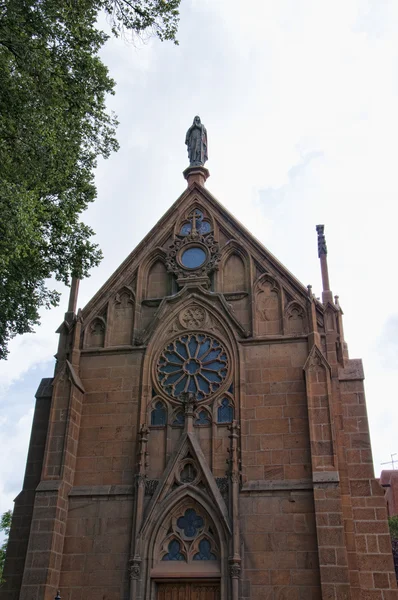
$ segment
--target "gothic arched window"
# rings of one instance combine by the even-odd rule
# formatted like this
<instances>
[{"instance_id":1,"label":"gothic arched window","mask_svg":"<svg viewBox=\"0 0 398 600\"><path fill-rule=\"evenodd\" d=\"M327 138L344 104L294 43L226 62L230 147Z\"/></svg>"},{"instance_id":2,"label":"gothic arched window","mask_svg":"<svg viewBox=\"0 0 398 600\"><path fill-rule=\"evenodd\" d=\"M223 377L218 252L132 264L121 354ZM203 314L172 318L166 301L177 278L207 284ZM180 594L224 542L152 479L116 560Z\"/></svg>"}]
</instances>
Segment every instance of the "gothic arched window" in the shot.
<instances>
[{"instance_id":1,"label":"gothic arched window","mask_svg":"<svg viewBox=\"0 0 398 600\"><path fill-rule=\"evenodd\" d=\"M201 410L197 415L197 417L195 421L195 425L200 426L207 426L211 424L211 421L209 413L205 410Z\"/></svg>"},{"instance_id":2,"label":"gothic arched window","mask_svg":"<svg viewBox=\"0 0 398 600\"><path fill-rule=\"evenodd\" d=\"M185 417L184 413L180 410L174 415L174 419L172 423L172 425L177 426L184 426L185 421Z\"/></svg>"},{"instance_id":3,"label":"gothic arched window","mask_svg":"<svg viewBox=\"0 0 398 600\"><path fill-rule=\"evenodd\" d=\"M225 397L221 402L221 403L218 409L217 418L218 423L229 423L233 421L234 415L234 409L229 399Z\"/></svg>"},{"instance_id":4,"label":"gothic arched window","mask_svg":"<svg viewBox=\"0 0 398 600\"><path fill-rule=\"evenodd\" d=\"M214 528L206 514L198 506L188 503L174 510L169 516L164 524L163 531L167 530L168 533L161 543L160 561L183 561L190 563L193 561L214 561L219 560L219 546L215 539Z\"/></svg>"},{"instance_id":5,"label":"gothic arched window","mask_svg":"<svg viewBox=\"0 0 398 600\"><path fill-rule=\"evenodd\" d=\"M215 554L211 552L211 543L206 539L202 539L199 543L199 552L194 555L193 560L216 560L216 556Z\"/></svg>"},{"instance_id":6,"label":"gothic arched window","mask_svg":"<svg viewBox=\"0 0 398 600\"><path fill-rule=\"evenodd\" d=\"M153 410L151 412L151 425L154 426L165 426L166 424L167 416L166 409L162 401L157 401L154 406Z\"/></svg>"},{"instance_id":7,"label":"gothic arched window","mask_svg":"<svg viewBox=\"0 0 398 600\"><path fill-rule=\"evenodd\" d=\"M168 548L168 553L163 556L162 560L165 561L185 561L185 558L181 552L180 553L181 548L181 544L175 539L174 539L169 543Z\"/></svg>"}]
</instances>

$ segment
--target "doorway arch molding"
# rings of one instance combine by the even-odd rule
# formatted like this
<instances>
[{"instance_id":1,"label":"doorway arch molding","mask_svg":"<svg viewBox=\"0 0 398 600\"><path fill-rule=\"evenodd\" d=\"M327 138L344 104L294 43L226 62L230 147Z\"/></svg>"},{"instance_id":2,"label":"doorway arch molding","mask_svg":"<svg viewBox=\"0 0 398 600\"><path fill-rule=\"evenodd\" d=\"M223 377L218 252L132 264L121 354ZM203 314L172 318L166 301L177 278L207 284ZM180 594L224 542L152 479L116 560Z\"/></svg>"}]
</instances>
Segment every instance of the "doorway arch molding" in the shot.
<instances>
[{"instance_id":1,"label":"doorway arch molding","mask_svg":"<svg viewBox=\"0 0 398 600\"><path fill-rule=\"evenodd\" d=\"M231 528L217 508L209 503L205 492L198 488L188 485L174 490L160 503L156 507L149 520L145 521L137 540L137 547L144 558L141 563L141 579L138 588L137 600L156 600L156 581L162 578L167 578L167 574L161 569L156 570L156 565L160 562L161 540L163 534L165 521L181 506L182 513L186 506L196 506L207 517L214 528L217 540L219 552L218 570L210 561L203 561L203 565L210 566L207 570L198 566L196 575L189 571L189 564L186 569L186 578L196 577L201 579L220 580L220 593L221 600L225 600L229 597L228 558L230 553L231 535ZM184 578L184 569L180 569L181 578ZM171 569L177 563L171 563Z\"/></svg>"}]
</instances>

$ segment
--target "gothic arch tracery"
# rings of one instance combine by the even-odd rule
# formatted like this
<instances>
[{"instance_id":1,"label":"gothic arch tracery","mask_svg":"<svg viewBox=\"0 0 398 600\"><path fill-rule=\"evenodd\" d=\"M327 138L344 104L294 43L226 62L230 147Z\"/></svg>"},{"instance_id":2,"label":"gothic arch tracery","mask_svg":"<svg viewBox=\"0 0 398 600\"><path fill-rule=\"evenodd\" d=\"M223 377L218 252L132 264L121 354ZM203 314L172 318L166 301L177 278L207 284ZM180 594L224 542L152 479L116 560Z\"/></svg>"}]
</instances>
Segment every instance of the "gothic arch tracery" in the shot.
<instances>
[{"instance_id":1,"label":"gothic arch tracery","mask_svg":"<svg viewBox=\"0 0 398 600\"><path fill-rule=\"evenodd\" d=\"M255 283L254 288L255 315L256 333L261 336L276 335L282 334L282 292L280 284L274 277L267 273L259 277Z\"/></svg>"},{"instance_id":2,"label":"gothic arch tracery","mask_svg":"<svg viewBox=\"0 0 398 600\"><path fill-rule=\"evenodd\" d=\"M285 331L287 334L294 335L307 334L307 317L305 308L301 304L296 301L291 301L288 305L285 310Z\"/></svg>"},{"instance_id":3,"label":"gothic arch tracery","mask_svg":"<svg viewBox=\"0 0 398 600\"><path fill-rule=\"evenodd\" d=\"M223 517L217 513L217 508L209 503L205 492L191 486L174 491L159 505L146 525L142 533L147 541L143 544L144 555L149 557L147 563L143 565L142 573L143 577L142 584L148 591L148 597L150 597L150 590L154 589L153 577L165 577L172 567L173 573L178 572L181 577L189 576L193 573L207 573L209 577L220 578L222 598L227 598L226 578L228 566L228 558L229 550L227 529L223 525Z\"/></svg>"}]
</instances>

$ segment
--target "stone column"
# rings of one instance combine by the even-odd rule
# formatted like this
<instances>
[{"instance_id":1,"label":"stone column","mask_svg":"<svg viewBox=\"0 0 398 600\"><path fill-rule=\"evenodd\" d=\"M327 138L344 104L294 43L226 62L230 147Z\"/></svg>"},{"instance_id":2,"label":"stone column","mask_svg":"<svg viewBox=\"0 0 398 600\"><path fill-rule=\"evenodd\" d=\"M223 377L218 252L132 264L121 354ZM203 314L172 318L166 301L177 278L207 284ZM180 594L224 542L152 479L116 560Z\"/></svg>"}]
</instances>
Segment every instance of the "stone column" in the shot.
<instances>
[{"instance_id":1,"label":"stone column","mask_svg":"<svg viewBox=\"0 0 398 600\"><path fill-rule=\"evenodd\" d=\"M233 531L232 540L232 552L229 561L229 567L231 580L232 600L239 600L239 583L241 568L240 545L239 508L239 491L240 475L238 451L239 427L238 423L234 420L229 428L230 434L229 463L230 467L229 471L231 508L231 519Z\"/></svg>"},{"instance_id":2,"label":"stone column","mask_svg":"<svg viewBox=\"0 0 398 600\"><path fill-rule=\"evenodd\" d=\"M68 508L68 494L73 484L84 389L70 362L65 361L55 379L44 460L41 480L36 490L28 547L20 596L20 600L53 600L58 589Z\"/></svg>"},{"instance_id":3,"label":"stone column","mask_svg":"<svg viewBox=\"0 0 398 600\"><path fill-rule=\"evenodd\" d=\"M332 399L331 368L318 347L314 345L304 367L306 380L311 454L316 526L318 542L318 549L322 596L325 600L330 598L337 599L352 600L349 575L348 561L343 518L342 498L337 458L335 447L334 417Z\"/></svg>"},{"instance_id":4,"label":"stone column","mask_svg":"<svg viewBox=\"0 0 398 600\"><path fill-rule=\"evenodd\" d=\"M138 536L142 525L146 478L147 466L147 447L149 431L147 425L142 425L139 434L139 447L136 476L135 481L135 511L132 532L130 566L130 599L135 600L137 596L137 587L141 572L141 560L140 549L138 541Z\"/></svg>"}]
</instances>

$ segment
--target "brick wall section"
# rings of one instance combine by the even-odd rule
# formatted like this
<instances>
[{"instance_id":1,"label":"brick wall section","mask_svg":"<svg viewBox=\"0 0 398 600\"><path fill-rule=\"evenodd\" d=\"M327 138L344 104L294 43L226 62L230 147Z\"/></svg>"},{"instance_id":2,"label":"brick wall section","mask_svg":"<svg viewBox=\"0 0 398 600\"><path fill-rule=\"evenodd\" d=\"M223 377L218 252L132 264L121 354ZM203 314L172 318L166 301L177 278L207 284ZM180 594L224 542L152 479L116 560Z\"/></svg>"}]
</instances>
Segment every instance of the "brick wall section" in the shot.
<instances>
[{"instance_id":1,"label":"brick wall section","mask_svg":"<svg viewBox=\"0 0 398 600\"><path fill-rule=\"evenodd\" d=\"M74 485L99 485L132 484L137 426L139 394L139 384L141 372L142 350L131 353L118 353L106 355L83 356L81 360L80 374L86 392L83 405L75 474Z\"/></svg>"},{"instance_id":2,"label":"brick wall section","mask_svg":"<svg viewBox=\"0 0 398 600\"><path fill-rule=\"evenodd\" d=\"M396 580L391 550L391 541L388 528L384 492L374 477L366 407L361 370L357 373L345 369L339 373L341 398L343 409L347 464L353 520L353 529L359 574L359 581L361 589L358 599L381 600L394 600L398 597Z\"/></svg>"},{"instance_id":3,"label":"brick wall section","mask_svg":"<svg viewBox=\"0 0 398 600\"><path fill-rule=\"evenodd\" d=\"M72 382L72 376L66 364L55 382L50 418L51 424L49 428L46 449L46 458L42 474L42 480L36 490L30 535L20 596L20 600L34 600L38 598L50 600L54 597L58 587L68 509L68 494L73 484L83 394Z\"/></svg>"},{"instance_id":4,"label":"brick wall section","mask_svg":"<svg viewBox=\"0 0 398 600\"><path fill-rule=\"evenodd\" d=\"M59 584L62 600L97 600L102 597L111 600L117 600L128 597L128 566L132 520L133 499L131 495L118 496L110 495L105 497L88 495L83 497L71 496L69 500L69 508L63 553L62 570Z\"/></svg>"},{"instance_id":5,"label":"brick wall section","mask_svg":"<svg viewBox=\"0 0 398 600\"><path fill-rule=\"evenodd\" d=\"M5 579L1 589L3 600L16 600L19 596L24 568L32 517L35 495L35 490L40 481L48 426L52 392L52 378L42 379L36 395L36 401L34 413L25 474L22 491L15 500L12 523L7 549L7 557L5 563L3 575Z\"/></svg>"},{"instance_id":6,"label":"brick wall section","mask_svg":"<svg viewBox=\"0 0 398 600\"><path fill-rule=\"evenodd\" d=\"M241 586L241 600L272 600L276 599L303 600L321 600L321 594L314 512L314 504L312 490L280 491L273 491L242 494L240 498L240 509L241 529L243 548L243 568Z\"/></svg>"},{"instance_id":7,"label":"brick wall section","mask_svg":"<svg viewBox=\"0 0 398 600\"><path fill-rule=\"evenodd\" d=\"M273 343L245 347L245 379L241 418L242 446L242 467L243 481L311 480L311 472L307 405L303 367L307 354L307 343Z\"/></svg>"},{"instance_id":8,"label":"brick wall section","mask_svg":"<svg viewBox=\"0 0 398 600\"><path fill-rule=\"evenodd\" d=\"M329 303L321 308L284 270L236 225L237 238L247 250L246 274L231 269L231 293L240 292L246 276L253 303L244 318L242 313L230 314L230 307L192 282L195 303L212 313L212 327L231 336L231 355L237 375L234 388L235 416L240 419L239 450L229 468L230 496L224 493L235 533L221 553L222 579L235 600L398 600L382 489L374 480L361 372L358 361L347 360L338 307ZM131 545L133 522L145 522L143 491L144 478L160 478L182 430L150 428L149 441L141 456L137 502L134 493L138 427L148 425L148 399L151 395L151 353L169 336L181 330L176 305L190 290L161 302L161 318L152 321L161 299L171 291L162 250L153 259L155 249L163 244L166 251L177 212L170 211L170 223L151 232L151 245L138 247L141 254L130 260L76 320L72 313L62 331L43 467L42 460L47 401L37 413L32 437L40 447L27 469L26 488L17 505L6 568L11 569L7 600L52 600L60 586L62 600L123 600L148 597L148 584L138 567L153 557L137 555L146 545ZM215 426L201 429L193 427L214 476L226 477L227 430ZM293 295L306 315L310 334L286 335L287 303ZM100 347L80 348L81 331L101 315L103 328ZM234 320L237 315L245 325L250 315L255 339L244 336ZM113 313L117 299L125 288L127 295L118 319ZM27 549L21 594L17 592L25 545ZM229 228L235 227L232 218L219 210L218 218ZM150 341L141 329L151 323L156 329ZM219 324L209 305L226 312ZM141 345L129 346L132 339L137 344L149 343L147 360L143 362L146 350ZM30 524L30 537L18 545L18 535L25 536ZM191 191L195 198L203 192L194 186ZM168 321L167 310L173 311L175 322ZM129 591L129 560L133 581ZM243 300L230 298L231 302L249 302L249 296ZM226 507L218 505L220 519ZM230 231L224 241L235 238ZM126 347L109 347L124 342ZM243 470L240 482L238 462ZM218 439L214 431L224 432Z\"/></svg>"},{"instance_id":9,"label":"brick wall section","mask_svg":"<svg viewBox=\"0 0 398 600\"><path fill-rule=\"evenodd\" d=\"M314 500L322 592L323 598L344 599L351 599L347 552L344 533L341 491L339 482L337 458L335 448L334 416L330 367L317 346L313 346L305 366L308 405L309 409L311 455L312 463L312 474L314 485Z\"/></svg>"}]
</instances>

